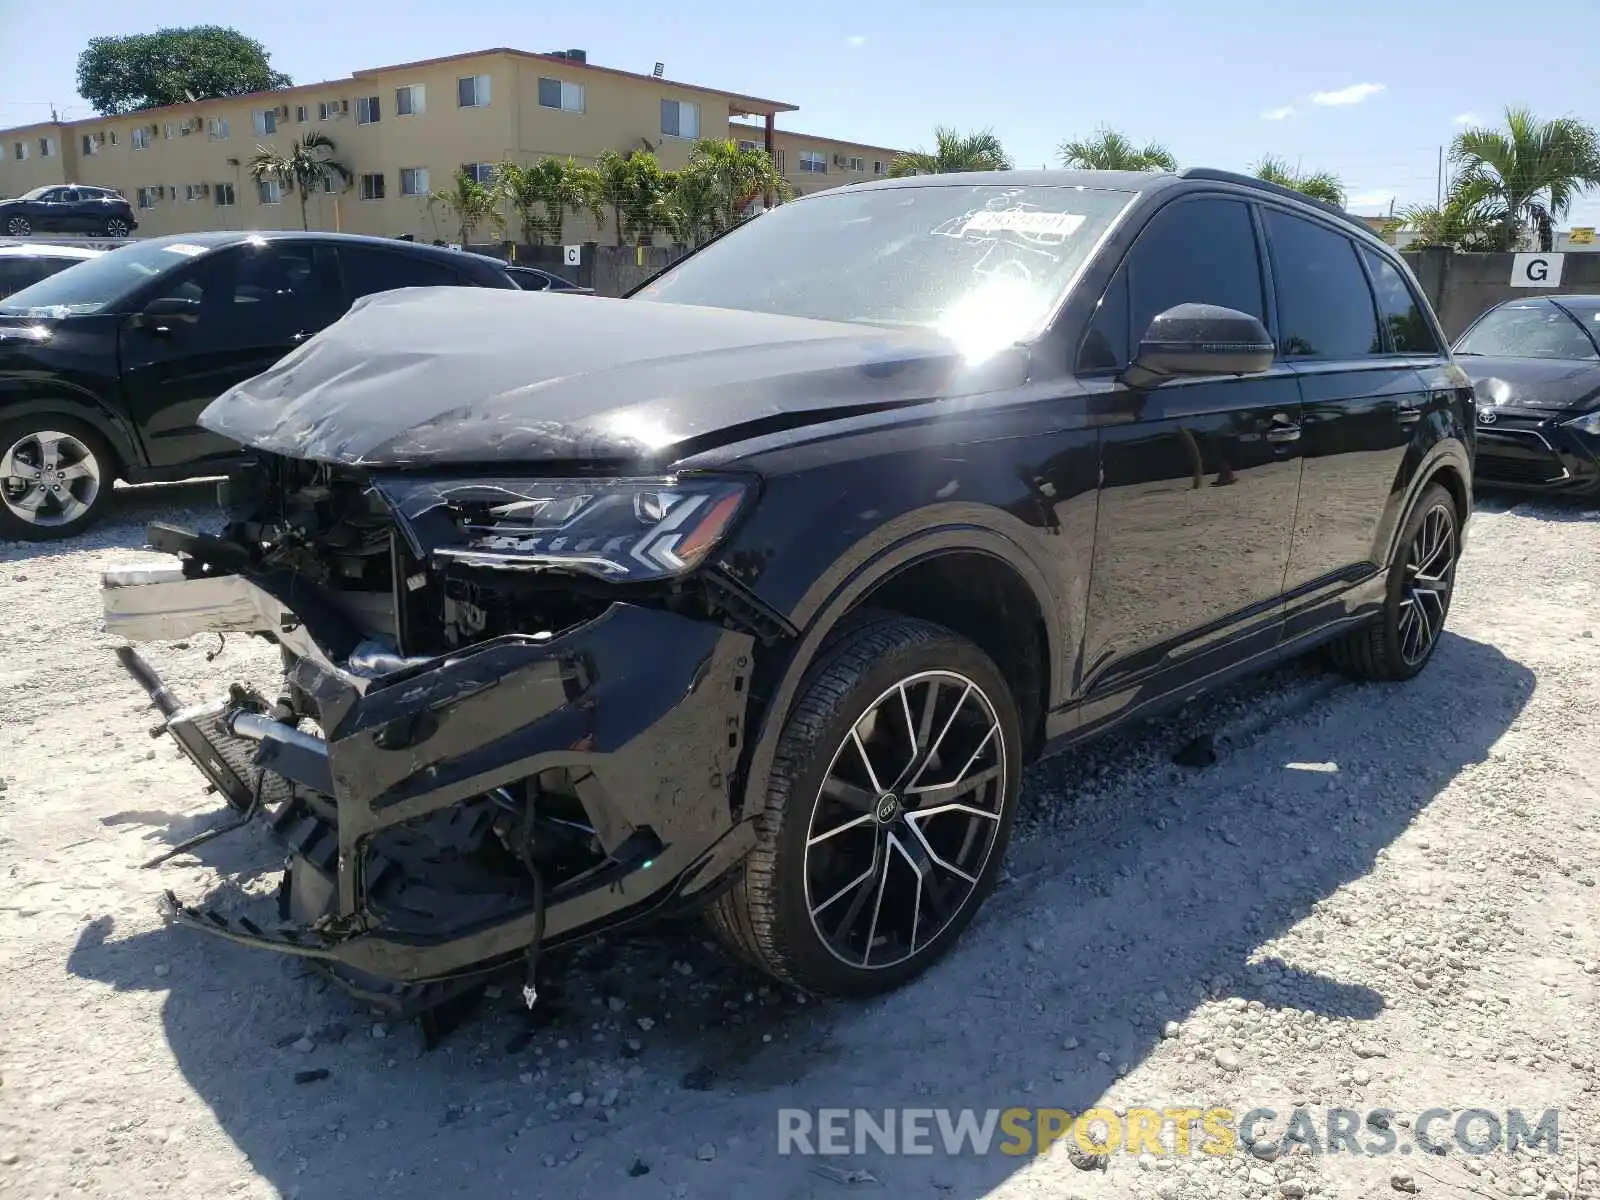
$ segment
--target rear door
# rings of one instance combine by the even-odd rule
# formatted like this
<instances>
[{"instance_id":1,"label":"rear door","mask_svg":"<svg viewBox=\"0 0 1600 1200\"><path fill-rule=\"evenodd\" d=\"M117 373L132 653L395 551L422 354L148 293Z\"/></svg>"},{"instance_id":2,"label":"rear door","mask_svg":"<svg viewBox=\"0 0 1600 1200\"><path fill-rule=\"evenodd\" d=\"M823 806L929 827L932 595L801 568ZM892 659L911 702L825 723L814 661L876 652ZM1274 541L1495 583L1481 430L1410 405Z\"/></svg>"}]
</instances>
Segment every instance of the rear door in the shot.
<instances>
[{"instance_id":1,"label":"rear door","mask_svg":"<svg viewBox=\"0 0 1600 1200\"><path fill-rule=\"evenodd\" d=\"M1085 339L1078 372L1087 385L1103 371L1111 419L1102 427L1102 470L1084 654L1088 690L1105 698L1085 714L1090 723L1108 719L1134 700L1182 683L1173 675L1146 690L1139 681L1154 672L1197 665L1205 653L1231 641L1230 653L1244 655L1275 643L1281 618L1280 597L1299 485L1299 395L1295 373L1280 363L1259 376L1184 378L1142 391L1116 381L1155 315L1187 302L1218 304L1254 315L1271 327L1257 229L1248 203L1229 196L1181 198L1162 208L1143 229L1110 284Z\"/></svg>"},{"instance_id":2,"label":"rear door","mask_svg":"<svg viewBox=\"0 0 1600 1200\"><path fill-rule=\"evenodd\" d=\"M176 466L237 451L235 444L198 426L198 417L208 404L229 387L262 372L340 314L343 306L334 251L324 243L277 240L231 247L209 255L168 279L148 300L167 295L193 300L191 315L155 319L136 314L125 321L121 338L123 387L128 407L144 438L152 467Z\"/></svg>"},{"instance_id":3,"label":"rear door","mask_svg":"<svg viewBox=\"0 0 1600 1200\"><path fill-rule=\"evenodd\" d=\"M402 251L344 242L337 248L346 299L351 303L363 296L409 287L454 286L470 283L457 268L433 255L409 254Z\"/></svg>"},{"instance_id":4,"label":"rear door","mask_svg":"<svg viewBox=\"0 0 1600 1200\"><path fill-rule=\"evenodd\" d=\"M1302 484L1284 590L1289 596L1289 636L1302 631L1294 614L1308 612L1320 601L1378 570L1385 553L1387 534L1402 501L1407 474L1406 455L1433 402L1421 370L1443 354L1416 298L1394 267L1329 222L1266 205L1261 211L1270 249L1277 301L1280 352L1298 375L1303 406Z\"/></svg>"}]
</instances>

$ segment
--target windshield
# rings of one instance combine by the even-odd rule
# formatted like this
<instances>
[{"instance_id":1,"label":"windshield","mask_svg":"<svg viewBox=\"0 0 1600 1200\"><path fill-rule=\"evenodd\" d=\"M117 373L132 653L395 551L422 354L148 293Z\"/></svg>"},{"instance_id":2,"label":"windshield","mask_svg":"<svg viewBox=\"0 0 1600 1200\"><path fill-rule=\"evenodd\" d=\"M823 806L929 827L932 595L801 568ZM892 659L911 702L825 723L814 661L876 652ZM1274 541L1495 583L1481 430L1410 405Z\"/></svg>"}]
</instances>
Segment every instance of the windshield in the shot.
<instances>
[{"instance_id":1,"label":"windshield","mask_svg":"<svg viewBox=\"0 0 1600 1200\"><path fill-rule=\"evenodd\" d=\"M48 192L53 190L57 185L44 185L30 190L22 194L17 199L28 201L36 200L42 197Z\"/></svg>"},{"instance_id":2,"label":"windshield","mask_svg":"<svg viewBox=\"0 0 1600 1200\"><path fill-rule=\"evenodd\" d=\"M644 300L737 309L835 321L928 328L969 341L975 336L993 349L1037 335L1100 237L1133 199L1134 193L1065 186L930 183L925 186L833 191L802 202L779 206L703 249L633 295Z\"/></svg>"},{"instance_id":3,"label":"windshield","mask_svg":"<svg viewBox=\"0 0 1600 1200\"><path fill-rule=\"evenodd\" d=\"M153 278L205 252L202 246L164 239L160 241L134 243L80 263L16 293L0 302L0 313L50 317L92 313L112 308L123 298Z\"/></svg>"},{"instance_id":4,"label":"windshield","mask_svg":"<svg viewBox=\"0 0 1600 1200\"><path fill-rule=\"evenodd\" d=\"M1583 328L1561 307L1543 301L1506 305L1490 312L1454 347L1457 355L1515 357L1553 359L1596 360L1600 354Z\"/></svg>"}]
</instances>

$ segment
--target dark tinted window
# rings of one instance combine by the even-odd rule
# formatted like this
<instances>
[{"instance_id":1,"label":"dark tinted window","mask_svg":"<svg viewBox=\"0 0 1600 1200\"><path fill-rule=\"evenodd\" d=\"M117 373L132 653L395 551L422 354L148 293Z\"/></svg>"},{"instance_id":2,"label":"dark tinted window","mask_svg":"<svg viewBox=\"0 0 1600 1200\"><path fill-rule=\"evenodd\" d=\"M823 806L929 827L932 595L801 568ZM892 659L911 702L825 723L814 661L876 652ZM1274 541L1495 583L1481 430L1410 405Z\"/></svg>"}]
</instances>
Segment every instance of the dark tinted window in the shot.
<instances>
[{"instance_id":1,"label":"dark tinted window","mask_svg":"<svg viewBox=\"0 0 1600 1200\"><path fill-rule=\"evenodd\" d=\"M1256 240L1248 209L1242 202L1220 199L1180 201L1161 210L1141 232L1105 294L1080 354L1080 370L1112 369L1126 365L1154 317L1182 303L1206 303L1224 306L1266 319Z\"/></svg>"},{"instance_id":2,"label":"dark tinted window","mask_svg":"<svg viewBox=\"0 0 1600 1200\"><path fill-rule=\"evenodd\" d=\"M347 296L352 301L363 296L400 288L459 285L462 281L461 276L453 267L430 256L412 255L358 246L341 246L338 251L343 271Z\"/></svg>"},{"instance_id":3,"label":"dark tinted window","mask_svg":"<svg viewBox=\"0 0 1600 1200\"><path fill-rule=\"evenodd\" d=\"M1560 307L1542 299L1506 304L1491 311L1477 322L1456 346L1456 354L1562 359L1593 360L1600 356L1581 326Z\"/></svg>"},{"instance_id":4,"label":"dark tinted window","mask_svg":"<svg viewBox=\"0 0 1600 1200\"><path fill-rule=\"evenodd\" d=\"M1422 306L1400 272L1384 256L1364 247L1361 252L1367 264L1373 285L1380 318L1387 327L1392 350L1399 353L1440 353L1440 348L1424 315Z\"/></svg>"},{"instance_id":5,"label":"dark tinted window","mask_svg":"<svg viewBox=\"0 0 1600 1200\"><path fill-rule=\"evenodd\" d=\"M1284 356L1327 359L1363 357L1384 351L1371 292L1352 241L1335 231L1287 213L1269 209L1263 212L1273 255L1280 327L1280 348Z\"/></svg>"},{"instance_id":6,"label":"dark tinted window","mask_svg":"<svg viewBox=\"0 0 1600 1200\"><path fill-rule=\"evenodd\" d=\"M36 282L44 276L40 259L14 258L0 258L0 297L5 297Z\"/></svg>"}]
</instances>

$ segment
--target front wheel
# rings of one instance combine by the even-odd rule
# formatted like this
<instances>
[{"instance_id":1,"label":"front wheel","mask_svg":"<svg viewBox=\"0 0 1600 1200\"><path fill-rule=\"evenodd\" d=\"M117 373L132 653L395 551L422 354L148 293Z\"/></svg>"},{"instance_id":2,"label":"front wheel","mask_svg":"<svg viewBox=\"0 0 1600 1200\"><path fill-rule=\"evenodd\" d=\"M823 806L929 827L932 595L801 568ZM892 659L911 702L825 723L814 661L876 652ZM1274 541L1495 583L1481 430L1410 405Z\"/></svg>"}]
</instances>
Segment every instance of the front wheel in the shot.
<instances>
[{"instance_id":1,"label":"front wheel","mask_svg":"<svg viewBox=\"0 0 1600 1200\"><path fill-rule=\"evenodd\" d=\"M31 235L33 231L30 220L23 216L13 216L7 219L6 226L7 232L10 236L19 237L26 237Z\"/></svg>"},{"instance_id":2,"label":"front wheel","mask_svg":"<svg viewBox=\"0 0 1600 1200\"><path fill-rule=\"evenodd\" d=\"M1015 809L1021 773L1019 714L1005 679L981 649L948 629L923 621L888 615L863 621L833 643L814 666L780 734L763 812L757 819L757 842L738 881L709 912L712 927L729 947L755 965L804 990L823 995L865 995L890 990L924 970L947 951L978 910L1001 865Z\"/></svg>"},{"instance_id":3,"label":"front wheel","mask_svg":"<svg viewBox=\"0 0 1600 1200\"><path fill-rule=\"evenodd\" d=\"M1454 578L1461 548L1459 513L1450 492L1436 484L1428 487L1414 506L1399 536L1390 569L1384 609L1373 621L1345 635L1329 648L1336 666L1357 678L1378 681L1403 681L1414 677L1427 665L1437 647L1453 595Z\"/></svg>"},{"instance_id":4,"label":"front wheel","mask_svg":"<svg viewBox=\"0 0 1600 1200\"><path fill-rule=\"evenodd\" d=\"M70 419L45 414L31 419L0 422L0 540L47 541L75 536L90 525L110 499L115 471L114 458L103 439L88 427Z\"/></svg>"}]
</instances>

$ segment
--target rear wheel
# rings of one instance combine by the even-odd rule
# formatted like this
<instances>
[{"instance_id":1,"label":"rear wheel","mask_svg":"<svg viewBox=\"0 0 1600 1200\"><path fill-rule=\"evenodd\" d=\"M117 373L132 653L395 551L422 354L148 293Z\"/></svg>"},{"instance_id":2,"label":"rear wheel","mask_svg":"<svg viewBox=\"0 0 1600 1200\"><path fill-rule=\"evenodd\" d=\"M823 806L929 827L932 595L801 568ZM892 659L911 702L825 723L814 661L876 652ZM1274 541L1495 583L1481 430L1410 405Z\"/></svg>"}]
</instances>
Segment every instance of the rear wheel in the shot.
<instances>
[{"instance_id":1,"label":"rear wheel","mask_svg":"<svg viewBox=\"0 0 1600 1200\"><path fill-rule=\"evenodd\" d=\"M110 498L115 471L114 457L105 442L94 430L69 418L48 414L0 423L0 540L47 541L75 536L93 522Z\"/></svg>"},{"instance_id":2,"label":"rear wheel","mask_svg":"<svg viewBox=\"0 0 1600 1200\"><path fill-rule=\"evenodd\" d=\"M1020 778L1020 730L1015 703L999 670L977 646L943 627L895 615L859 623L825 652L797 699L781 733L754 849L737 884L720 898L710 913L711 925L733 950L762 969L808 991L829 995L864 995L891 989L922 971L949 950L991 889L1008 840Z\"/></svg>"},{"instance_id":3,"label":"rear wheel","mask_svg":"<svg viewBox=\"0 0 1600 1200\"><path fill-rule=\"evenodd\" d=\"M1329 648L1336 666L1357 678L1379 681L1404 681L1417 675L1429 662L1438 644L1453 595L1455 571L1461 548L1459 515L1450 492L1436 484L1426 489L1410 513L1398 540L1390 570L1384 609L1376 619L1343 637Z\"/></svg>"},{"instance_id":4,"label":"rear wheel","mask_svg":"<svg viewBox=\"0 0 1600 1200\"><path fill-rule=\"evenodd\" d=\"M111 217L106 220L102 230L105 236L111 238L126 238L131 231L127 220L120 217Z\"/></svg>"},{"instance_id":5,"label":"rear wheel","mask_svg":"<svg viewBox=\"0 0 1600 1200\"><path fill-rule=\"evenodd\" d=\"M30 236L33 232L31 221L26 217L18 215L9 217L6 222L6 228L8 235L16 237L23 237Z\"/></svg>"}]
</instances>

